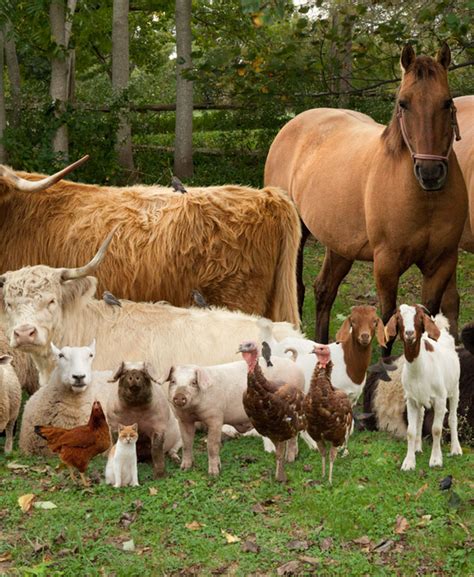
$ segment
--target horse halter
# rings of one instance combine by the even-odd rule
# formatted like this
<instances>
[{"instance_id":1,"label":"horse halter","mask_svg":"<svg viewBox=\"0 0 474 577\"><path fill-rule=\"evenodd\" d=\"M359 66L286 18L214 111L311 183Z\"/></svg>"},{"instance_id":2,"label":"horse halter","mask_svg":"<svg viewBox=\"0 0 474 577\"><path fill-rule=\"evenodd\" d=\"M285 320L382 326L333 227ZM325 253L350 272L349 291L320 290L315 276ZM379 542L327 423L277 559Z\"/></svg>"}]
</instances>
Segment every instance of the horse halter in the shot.
<instances>
[{"instance_id":1,"label":"horse halter","mask_svg":"<svg viewBox=\"0 0 474 577\"><path fill-rule=\"evenodd\" d=\"M415 152L410 144L407 133L405 123L402 107L397 103L397 115L403 139L409 151L414 163L418 160L430 160L448 162L448 158L452 150L454 138L457 141L461 140L460 129L457 120L455 103L452 103L450 108L451 116L451 124L453 132L448 150L445 156L428 154L415 153Z\"/></svg>"}]
</instances>

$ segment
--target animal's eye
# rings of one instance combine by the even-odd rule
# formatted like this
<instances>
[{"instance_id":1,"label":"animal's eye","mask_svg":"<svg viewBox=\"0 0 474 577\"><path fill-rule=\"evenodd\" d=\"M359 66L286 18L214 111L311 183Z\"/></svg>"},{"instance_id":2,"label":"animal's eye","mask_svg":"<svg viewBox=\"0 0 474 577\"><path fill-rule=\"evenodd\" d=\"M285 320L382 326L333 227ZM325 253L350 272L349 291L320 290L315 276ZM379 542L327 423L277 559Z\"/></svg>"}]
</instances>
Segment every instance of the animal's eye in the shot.
<instances>
[{"instance_id":1,"label":"animal's eye","mask_svg":"<svg viewBox=\"0 0 474 577\"><path fill-rule=\"evenodd\" d=\"M405 100L399 100L399 104L400 108L405 109L403 110L408 110L409 106L408 107L408 102Z\"/></svg>"},{"instance_id":2,"label":"animal's eye","mask_svg":"<svg viewBox=\"0 0 474 577\"><path fill-rule=\"evenodd\" d=\"M59 353L58 356L58 358L65 358L63 353Z\"/></svg>"},{"instance_id":3,"label":"animal's eye","mask_svg":"<svg viewBox=\"0 0 474 577\"><path fill-rule=\"evenodd\" d=\"M51 299L48 304L48 306L50 306L56 304L56 300L55 299Z\"/></svg>"},{"instance_id":4,"label":"animal's eye","mask_svg":"<svg viewBox=\"0 0 474 577\"><path fill-rule=\"evenodd\" d=\"M197 387L198 383L197 384L197 380L194 379L191 384L196 387Z\"/></svg>"},{"instance_id":5,"label":"animal's eye","mask_svg":"<svg viewBox=\"0 0 474 577\"><path fill-rule=\"evenodd\" d=\"M91 352L89 356L91 358L93 358L94 356Z\"/></svg>"},{"instance_id":6,"label":"animal's eye","mask_svg":"<svg viewBox=\"0 0 474 577\"><path fill-rule=\"evenodd\" d=\"M453 105L453 101L450 97L450 99L447 99L443 104L443 109L449 109Z\"/></svg>"}]
</instances>

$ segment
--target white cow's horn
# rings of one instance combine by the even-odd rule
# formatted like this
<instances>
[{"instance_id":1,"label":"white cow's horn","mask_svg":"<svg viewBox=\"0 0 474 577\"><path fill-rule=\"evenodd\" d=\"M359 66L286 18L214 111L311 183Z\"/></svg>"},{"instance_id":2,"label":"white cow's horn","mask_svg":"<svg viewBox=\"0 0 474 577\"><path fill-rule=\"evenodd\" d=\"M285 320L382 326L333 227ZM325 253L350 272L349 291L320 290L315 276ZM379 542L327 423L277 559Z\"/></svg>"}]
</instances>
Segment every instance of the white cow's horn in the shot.
<instances>
[{"instance_id":1,"label":"white cow's horn","mask_svg":"<svg viewBox=\"0 0 474 577\"><path fill-rule=\"evenodd\" d=\"M83 164L89 159L89 155L88 154L55 174L36 181L32 181L24 179L16 175L12 176L14 181L16 189L23 192L38 192L46 189L60 180L69 173Z\"/></svg>"},{"instance_id":2,"label":"white cow's horn","mask_svg":"<svg viewBox=\"0 0 474 577\"><path fill-rule=\"evenodd\" d=\"M82 267L74 268L64 268L61 275L61 280L65 281L73 279L82 278L92 273L96 269L103 259L110 243L115 233L119 226L116 226L109 234L101 246L96 254L89 263Z\"/></svg>"}]
</instances>

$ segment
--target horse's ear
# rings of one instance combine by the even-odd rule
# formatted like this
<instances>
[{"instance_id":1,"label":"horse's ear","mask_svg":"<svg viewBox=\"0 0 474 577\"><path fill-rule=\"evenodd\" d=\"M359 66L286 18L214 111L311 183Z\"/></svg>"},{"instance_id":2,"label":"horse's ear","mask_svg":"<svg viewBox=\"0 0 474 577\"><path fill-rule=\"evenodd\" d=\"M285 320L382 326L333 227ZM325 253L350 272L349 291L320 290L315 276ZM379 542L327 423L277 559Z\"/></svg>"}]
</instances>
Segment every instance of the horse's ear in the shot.
<instances>
[{"instance_id":1,"label":"horse's ear","mask_svg":"<svg viewBox=\"0 0 474 577\"><path fill-rule=\"evenodd\" d=\"M398 312L396 312L389 320L385 327L385 333L386 341L388 341L392 338L397 336L398 330Z\"/></svg>"},{"instance_id":2,"label":"horse's ear","mask_svg":"<svg viewBox=\"0 0 474 577\"><path fill-rule=\"evenodd\" d=\"M445 41L441 47L437 54L436 59L445 69L449 69L448 68L451 62L451 52L449 47L447 43Z\"/></svg>"},{"instance_id":3,"label":"horse's ear","mask_svg":"<svg viewBox=\"0 0 474 577\"><path fill-rule=\"evenodd\" d=\"M437 341L440 335L440 330L433 320L427 315L428 314L423 313L423 321L424 329L427 333L430 338L436 341Z\"/></svg>"},{"instance_id":4,"label":"horse's ear","mask_svg":"<svg viewBox=\"0 0 474 577\"><path fill-rule=\"evenodd\" d=\"M416 57L414 49L411 45L408 44L404 46L401 54L400 63L403 73L406 73L413 64Z\"/></svg>"},{"instance_id":5,"label":"horse's ear","mask_svg":"<svg viewBox=\"0 0 474 577\"><path fill-rule=\"evenodd\" d=\"M349 336L351 331L351 322L350 317L351 316L347 317L338 331L336 335L336 340L342 342L343 342L348 339Z\"/></svg>"}]
</instances>

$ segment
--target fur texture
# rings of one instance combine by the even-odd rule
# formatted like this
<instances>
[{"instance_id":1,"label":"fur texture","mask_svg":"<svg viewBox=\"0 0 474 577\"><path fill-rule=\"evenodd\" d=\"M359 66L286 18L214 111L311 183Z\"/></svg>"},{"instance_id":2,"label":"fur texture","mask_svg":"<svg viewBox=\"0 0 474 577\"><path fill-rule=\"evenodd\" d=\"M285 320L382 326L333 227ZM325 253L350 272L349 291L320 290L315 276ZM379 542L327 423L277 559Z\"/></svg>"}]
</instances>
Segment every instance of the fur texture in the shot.
<instances>
[{"instance_id":1,"label":"fur texture","mask_svg":"<svg viewBox=\"0 0 474 577\"><path fill-rule=\"evenodd\" d=\"M298 323L295 271L300 232L299 219L294 205L283 192L275 188L254 189L232 185L189 189L186 195L159 187L136 186L125 188L102 187L63 180L41 193L17 192L15 188L13 170L0 166L0 203L2 215L0 225L0 272L40 263L55 266L76 267L88 261L96 250L103 235L117 225L121 226L98 273L100 295L105 288L117 297L140 301L165 300L177 306L191 306L191 291L198 288L209 304L261 315L273 319ZM18 173L24 179L38 180L41 175Z\"/></svg>"},{"instance_id":2,"label":"fur texture","mask_svg":"<svg viewBox=\"0 0 474 577\"><path fill-rule=\"evenodd\" d=\"M12 358L7 355L0 355L0 432L5 431L6 437L4 449L5 453L11 453L13 446L13 441L14 427L19 413L21 402L21 387L15 371L10 363Z\"/></svg>"}]
</instances>

